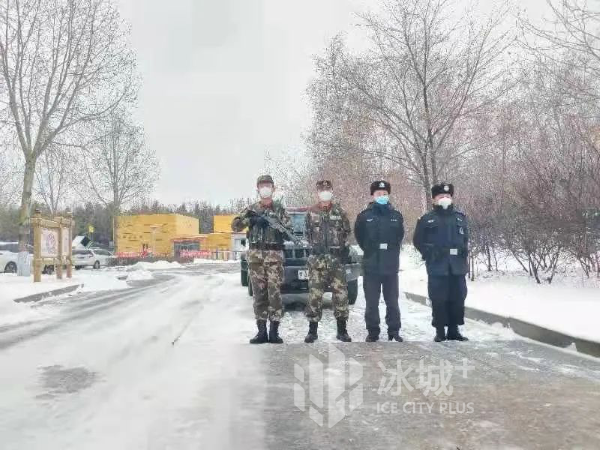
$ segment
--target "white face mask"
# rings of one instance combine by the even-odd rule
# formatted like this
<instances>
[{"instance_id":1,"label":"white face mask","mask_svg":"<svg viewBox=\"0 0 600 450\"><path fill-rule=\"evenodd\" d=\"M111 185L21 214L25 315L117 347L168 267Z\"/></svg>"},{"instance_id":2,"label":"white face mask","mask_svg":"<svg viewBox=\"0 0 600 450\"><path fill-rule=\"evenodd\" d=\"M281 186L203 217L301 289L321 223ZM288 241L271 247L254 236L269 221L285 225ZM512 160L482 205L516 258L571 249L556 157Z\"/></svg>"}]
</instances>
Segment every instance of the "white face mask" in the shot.
<instances>
[{"instance_id":1,"label":"white face mask","mask_svg":"<svg viewBox=\"0 0 600 450\"><path fill-rule=\"evenodd\" d=\"M444 209L447 209L453 202L451 198L445 197L438 200L437 203L440 206Z\"/></svg>"},{"instance_id":2,"label":"white face mask","mask_svg":"<svg viewBox=\"0 0 600 450\"><path fill-rule=\"evenodd\" d=\"M333 196L333 192L332 191L324 190L325 191L321 191L318 193L319 199L323 202L327 202L331 201Z\"/></svg>"},{"instance_id":3,"label":"white face mask","mask_svg":"<svg viewBox=\"0 0 600 450\"><path fill-rule=\"evenodd\" d=\"M259 189L259 194L262 199L266 199L271 198L272 194L273 194L273 190L271 187L267 186L264 186Z\"/></svg>"}]
</instances>

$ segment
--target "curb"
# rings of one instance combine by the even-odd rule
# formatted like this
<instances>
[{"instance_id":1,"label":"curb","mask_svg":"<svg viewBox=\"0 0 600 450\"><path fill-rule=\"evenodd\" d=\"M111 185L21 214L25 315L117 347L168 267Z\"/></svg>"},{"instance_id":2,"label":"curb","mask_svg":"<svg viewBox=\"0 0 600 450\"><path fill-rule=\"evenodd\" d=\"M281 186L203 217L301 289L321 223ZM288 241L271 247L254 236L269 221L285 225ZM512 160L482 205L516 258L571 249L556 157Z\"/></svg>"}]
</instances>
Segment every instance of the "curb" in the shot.
<instances>
[{"instance_id":1,"label":"curb","mask_svg":"<svg viewBox=\"0 0 600 450\"><path fill-rule=\"evenodd\" d=\"M600 343L577 338L511 317L502 316L480 310L470 307L465 307L465 317L469 319L481 321L491 325L497 323L501 323L504 327L512 329L517 335L546 344L562 348L566 348L574 344L577 352L588 355L600 358ZM412 293L404 292L407 299L421 304L427 306L431 306L428 298L424 296Z\"/></svg>"},{"instance_id":2,"label":"curb","mask_svg":"<svg viewBox=\"0 0 600 450\"><path fill-rule=\"evenodd\" d=\"M37 302L46 298L61 295L72 292L78 289L84 285L82 284L78 284L63 288L44 292L24 297L16 299L14 299L14 302L19 303Z\"/></svg>"}]
</instances>

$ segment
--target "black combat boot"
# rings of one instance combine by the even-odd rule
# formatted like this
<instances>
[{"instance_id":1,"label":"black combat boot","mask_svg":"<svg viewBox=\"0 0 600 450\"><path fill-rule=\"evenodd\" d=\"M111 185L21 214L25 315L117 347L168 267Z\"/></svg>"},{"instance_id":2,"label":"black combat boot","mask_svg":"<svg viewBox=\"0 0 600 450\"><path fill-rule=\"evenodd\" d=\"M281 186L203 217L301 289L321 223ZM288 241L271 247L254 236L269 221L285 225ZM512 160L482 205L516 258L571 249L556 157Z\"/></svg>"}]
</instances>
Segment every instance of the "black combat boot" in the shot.
<instances>
[{"instance_id":1,"label":"black combat boot","mask_svg":"<svg viewBox=\"0 0 600 450\"><path fill-rule=\"evenodd\" d=\"M368 335L366 339L366 342L377 342L379 339L379 330L373 329L369 329L368 331Z\"/></svg>"},{"instance_id":2,"label":"black combat boot","mask_svg":"<svg viewBox=\"0 0 600 450\"><path fill-rule=\"evenodd\" d=\"M318 330L318 322L310 321L309 324L309 331L306 337L305 338L305 343L312 343L316 340L318 339L317 328Z\"/></svg>"},{"instance_id":3,"label":"black combat boot","mask_svg":"<svg viewBox=\"0 0 600 450\"><path fill-rule=\"evenodd\" d=\"M393 340L397 342L403 342L403 338L399 335L399 331L392 332L388 331L388 340L391 341Z\"/></svg>"},{"instance_id":4,"label":"black combat boot","mask_svg":"<svg viewBox=\"0 0 600 450\"><path fill-rule=\"evenodd\" d=\"M254 344L260 344L267 343L269 340L266 327L266 321L264 320L257 320L257 324L258 332L254 338L250 339L249 343Z\"/></svg>"},{"instance_id":5,"label":"black combat boot","mask_svg":"<svg viewBox=\"0 0 600 450\"><path fill-rule=\"evenodd\" d=\"M268 340L270 343L277 344L283 344L283 339L279 336L278 331L279 326L280 322L278 321L271 321L270 324L269 335Z\"/></svg>"},{"instance_id":6,"label":"black combat boot","mask_svg":"<svg viewBox=\"0 0 600 450\"><path fill-rule=\"evenodd\" d=\"M457 325L453 325L455 326L450 326L448 327L448 331L446 337L447 340L464 341L468 341L468 338L462 335L461 334Z\"/></svg>"},{"instance_id":7,"label":"black combat boot","mask_svg":"<svg viewBox=\"0 0 600 450\"><path fill-rule=\"evenodd\" d=\"M446 335L444 326L440 326L442 327L436 327L436 334L434 338L434 341L437 342L442 342L446 340Z\"/></svg>"},{"instance_id":8,"label":"black combat boot","mask_svg":"<svg viewBox=\"0 0 600 450\"><path fill-rule=\"evenodd\" d=\"M343 342L350 342L352 341L350 336L349 336L347 332L346 325L347 321L344 319L337 319L337 334L336 339Z\"/></svg>"}]
</instances>

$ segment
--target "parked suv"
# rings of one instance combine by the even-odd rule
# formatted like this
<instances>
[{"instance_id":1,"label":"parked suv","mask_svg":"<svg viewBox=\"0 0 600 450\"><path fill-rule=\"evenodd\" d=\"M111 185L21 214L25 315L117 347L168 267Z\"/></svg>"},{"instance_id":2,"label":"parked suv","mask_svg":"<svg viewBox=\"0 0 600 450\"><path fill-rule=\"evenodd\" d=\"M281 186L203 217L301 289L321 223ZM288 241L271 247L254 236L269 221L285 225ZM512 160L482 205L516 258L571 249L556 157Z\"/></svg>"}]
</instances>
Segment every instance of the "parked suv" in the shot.
<instances>
[{"instance_id":1,"label":"parked suv","mask_svg":"<svg viewBox=\"0 0 600 450\"><path fill-rule=\"evenodd\" d=\"M73 264L76 270L78 270L84 267L92 267L96 269L110 265L110 261L115 257L109 251L101 249L92 248L88 249L81 249L73 250Z\"/></svg>"},{"instance_id":2,"label":"parked suv","mask_svg":"<svg viewBox=\"0 0 600 450\"><path fill-rule=\"evenodd\" d=\"M281 288L281 293L308 293L308 272L307 261L311 252L311 248L305 238L305 220L308 208L287 208L287 211L290 216L292 222L294 234L299 237L302 243L298 245L290 241L286 241L284 245L284 281ZM358 294L358 279L361 274L360 257L354 248L350 246L350 253L349 260L345 267L348 289L349 304L355 304ZM248 265L245 252L241 255L241 285L247 287L249 295L253 295L251 282L249 282L248 269ZM330 291L330 286L325 290Z\"/></svg>"}]
</instances>

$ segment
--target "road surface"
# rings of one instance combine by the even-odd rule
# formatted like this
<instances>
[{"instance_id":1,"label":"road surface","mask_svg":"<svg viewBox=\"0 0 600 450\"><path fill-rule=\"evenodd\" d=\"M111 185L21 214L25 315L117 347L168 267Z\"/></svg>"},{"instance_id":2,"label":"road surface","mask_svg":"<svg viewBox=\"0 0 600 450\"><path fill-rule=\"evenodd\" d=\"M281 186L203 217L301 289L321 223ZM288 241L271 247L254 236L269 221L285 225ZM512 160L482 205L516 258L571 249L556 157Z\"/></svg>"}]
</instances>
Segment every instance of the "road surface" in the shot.
<instances>
[{"instance_id":1,"label":"road surface","mask_svg":"<svg viewBox=\"0 0 600 450\"><path fill-rule=\"evenodd\" d=\"M255 332L251 303L240 283L236 265L207 265L157 273L153 282L140 282L127 291L77 294L48 300L35 306L46 311L38 320L0 327L0 449L264 449L479 448L600 448L600 362L521 340L506 330L469 321L464 331L472 342L433 344L429 308L402 301L404 343L364 344L364 299L361 294L351 313L349 331L355 342L342 344L335 341L335 324L330 310L325 311L317 345L302 343L308 327L300 309L287 311L281 327L285 345L248 346L247 341Z\"/></svg>"}]
</instances>

